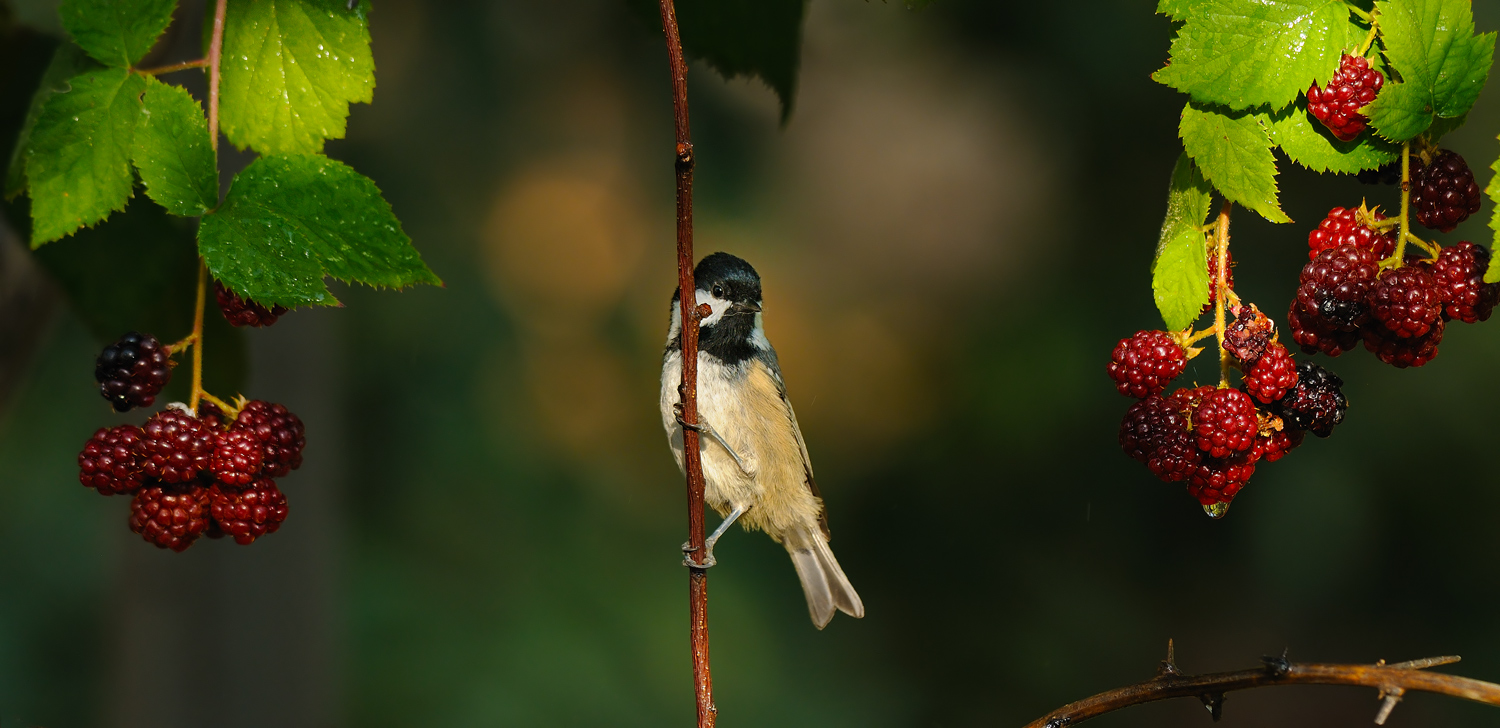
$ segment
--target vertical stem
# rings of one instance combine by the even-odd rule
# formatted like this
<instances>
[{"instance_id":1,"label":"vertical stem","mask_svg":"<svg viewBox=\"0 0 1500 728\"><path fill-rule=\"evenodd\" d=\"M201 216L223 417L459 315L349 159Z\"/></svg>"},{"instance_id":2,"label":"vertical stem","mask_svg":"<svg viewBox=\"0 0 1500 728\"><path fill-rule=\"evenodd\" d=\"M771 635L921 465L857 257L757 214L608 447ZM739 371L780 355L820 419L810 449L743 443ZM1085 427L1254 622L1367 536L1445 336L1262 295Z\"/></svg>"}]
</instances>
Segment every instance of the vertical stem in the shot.
<instances>
[{"instance_id":1,"label":"vertical stem","mask_svg":"<svg viewBox=\"0 0 1500 728\"><path fill-rule=\"evenodd\" d=\"M1410 142L1403 144L1402 159L1401 207L1400 216L1400 232L1395 250L1391 259L1394 267L1400 267L1404 259L1404 250L1410 230L1410 224L1409 220L1411 183L1410 174Z\"/></svg>"},{"instance_id":2,"label":"vertical stem","mask_svg":"<svg viewBox=\"0 0 1500 728\"><path fill-rule=\"evenodd\" d=\"M1220 388L1229 387L1228 376L1230 364L1230 356L1224 345L1226 322L1225 301L1228 297L1227 255L1229 242L1229 225L1232 203L1226 200L1221 208L1216 229L1216 244L1215 251L1216 259L1215 274L1216 278L1215 313L1214 327L1219 349L1221 373Z\"/></svg>"},{"instance_id":3,"label":"vertical stem","mask_svg":"<svg viewBox=\"0 0 1500 728\"><path fill-rule=\"evenodd\" d=\"M203 394L202 379L203 339L202 335L204 318L207 270L204 262L201 258L198 268L196 302L195 314L192 337L193 345L192 384L189 407L196 414L198 406Z\"/></svg>"},{"instance_id":4,"label":"vertical stem","mask_svg":"<svg viewBox=\"0 0 1500 728\"><path fill-rule=\"evenodd\" d=\"M218 145L219 115L219 95L221 72L221 61L227 0L216 0L209 53L209 95L208 128L212 149L217 151Z\"/></svg>"},{"instance_id":5,"label":"vertical stem","mask_svg":"<svg viewBox=\"0 0 1500 728\"><path fill-rule=\"evenodd\" d=\"M699 321L693 277L692 189L694 161L689 125L686 72L673 0L659 0L670 65L675 126L675 148L677 235L677 259L682 327L682 381L680 389L684 421L689 424L698 423L696 377L697 373ZM690 635L698 727L711 728L716 723L716 708L713 702L709 650L706 571L690 568ZM698 432L684 427L684 462L686 473L690 551L693 561L700 562L704 552L704 483Z\"/></svg>"}]
</instances>

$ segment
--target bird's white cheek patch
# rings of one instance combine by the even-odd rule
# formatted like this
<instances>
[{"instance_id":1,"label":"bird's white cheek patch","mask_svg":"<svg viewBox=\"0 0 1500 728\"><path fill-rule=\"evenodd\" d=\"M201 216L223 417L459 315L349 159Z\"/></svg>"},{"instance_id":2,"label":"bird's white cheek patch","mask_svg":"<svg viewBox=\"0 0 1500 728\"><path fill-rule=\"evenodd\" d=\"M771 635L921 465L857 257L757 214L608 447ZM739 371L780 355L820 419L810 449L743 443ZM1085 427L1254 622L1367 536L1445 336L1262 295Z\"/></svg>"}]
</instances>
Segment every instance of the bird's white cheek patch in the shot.
<instances>
[{"instance_id":1,"label":"bird's white cheek patch","mask_svg":"<svg viewBox=\"0 0 1500 728\"><path fill-rule=\"evenodd\" d=\"M708 304L712 310L710 315L706 317L700 322L700 326L710 326L721 320L730 305L729 301L716 297L709 291L698 289L696 293L696 300L699 305Z\"/></svg>"},{"instance_id":2,"label":"bird's white cheek patch","mask_svg":"<svg viewBox=\"0 0 1500 728\"><path fill-rule=\"evenodd\" d=\"M762 314L757 312L754 317L754 327L750 339L751 344L758 349L764 351L769 351L771 346L764 332Z\"/></svg>"}]
</instances>

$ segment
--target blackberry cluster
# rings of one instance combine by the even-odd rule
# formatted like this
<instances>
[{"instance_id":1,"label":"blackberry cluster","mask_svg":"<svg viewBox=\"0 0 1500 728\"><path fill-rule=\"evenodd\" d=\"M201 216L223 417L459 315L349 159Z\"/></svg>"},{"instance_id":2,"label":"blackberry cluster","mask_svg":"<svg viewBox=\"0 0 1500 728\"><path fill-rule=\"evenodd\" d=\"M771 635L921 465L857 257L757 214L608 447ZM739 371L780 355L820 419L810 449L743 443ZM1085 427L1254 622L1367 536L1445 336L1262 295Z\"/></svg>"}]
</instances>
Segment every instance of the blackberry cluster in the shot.
<instances>
[{"instance_id":1,"label":"blackberry cluster","mask_svg":"<svg viewBox=\"0 0 1500 728\"><path fill-rule=\"evenodd\" d=\"M1293 339L1305 353L1322 353L1335 357L1353 349L1359 341L1382 362L1401 368L1423 366L1436 356L1448 321L1471 323L1486 320L1500 301L1500 284L1486 284L1483 279L1490 261L1489 250L1466 241L1440 249L1435 259L1408 258L1402 267L1380 270L1380 260L1394 253L1378 232L1355 221L1356 228L1348 228L1344 221L1351 220L1348 209L1335 207L1308 239L1314 256L1301 272L1296 297L1287 315ZM1317 249L1325 242L1337 243L1332 247ZM1378 213L1371 213L1371 219L1379 221Z\"/></svg>"},{"instance_id":2,"label":"blackberry cluster","mask_svg":"<svg viewBox=\"0 0 1500 728\"><path fill-rule=\"evenodd\" d=\"M226 320L232 325L238 327L248 326L255 327L263 327L272 325L289 310L279 305L268 309L260 304L243 298L216 280L215 285L215 295L218 305Z\"/></svg>"},{"instance_id":3,"label":"blackberry cluster","mask_svg":"<svg viewBox=\"0 0 1500 728\"><path fill-rule=\"evenodd\" d=\"M154 336L131 331L105 348L96 359L95 377L99 385L101 395L120 413L136 407L147 407L153 404L156 397L170 380L172 363L166 350Z\"/></svg>"},{"instance_id":4,"label":"blackberry cluster","mask_svg":"<svg viewBox=\"0 0 1500 728\"><path fill-rule=\"evenodd\" d=\"M158 547L183 551L202 535L231 537L243 545L278 529L287 516L287 502L274 480L300 467L305 444L304 427L299 418L281 405L258 401L245 402L233 417L206 402L196 415L178 404L154 415L140 429L130 425L98 430L79 453L80 481L104 495L134 495L129 522L130 529Z\"/></svg>"},{"instance_id":5,"label":"blackberry cluster","mask_svg":"<svg viewBox=\"0 0 1500 728\"><path fill-rule=\"evenodd\" d=\"M1350 141L1357 137L1367 126L1369 120L1358 111L1373 101L1386 80L1380 72L1371 68L1366 58L1344 54L1339 67L1324 89L1313 83L1306 93L1309 110L1340 141Z\"/></svg>"},{"instance_id":6,"label":"blackberry cluster","mask_svg":"<svg viewBox=\"0 0 1500 728\"><path fill-rule=\"evenodd\" d=\"M1278 461L1303 441L1306 430L1325 437L1343 416L1345 406L1336 377L1317 378L1303 370L1327 373L1316 365L1296 363L1284 345L1278 342L1274 325L1253 304L1236 307L1234 321L1226 326L1224 346L1244 374L1241 389L1207 386L1178 389L1163 395L1168 380L1153 378L1151 387L1133 387L1145 377L1122 377L1119 351L1148 351L1158 359L1132 365L1135 369L1181 373L1181 349L1162 351L1130 342L1152 342L1171 337L1162 332L1141 332L1121 342L1107 370L1121 392L1139 399L1126 413L1119 430L1119 443L1130 457L1145 464L1163 482L1181 482L1211 516L1220 518L1253 474L1258 463ZM1172 367L1154 366L1162 361L1172 361Z\"/></svg>"},{"instance_id":7,"label":"blackberry cluster","mask_svg":"<svg viewBox=\"0 0 1500 728\"><path fill-rule=\"evenodd\" d=\"M1414 217L1425 227L1443 232L1449 232L1480 209L1480 190L1473 173L1460 155L1449 150L1439 150L1427 164L1413 159L1411 174L1412 180L1411 203Z\"/></svg>"}]
</instances>

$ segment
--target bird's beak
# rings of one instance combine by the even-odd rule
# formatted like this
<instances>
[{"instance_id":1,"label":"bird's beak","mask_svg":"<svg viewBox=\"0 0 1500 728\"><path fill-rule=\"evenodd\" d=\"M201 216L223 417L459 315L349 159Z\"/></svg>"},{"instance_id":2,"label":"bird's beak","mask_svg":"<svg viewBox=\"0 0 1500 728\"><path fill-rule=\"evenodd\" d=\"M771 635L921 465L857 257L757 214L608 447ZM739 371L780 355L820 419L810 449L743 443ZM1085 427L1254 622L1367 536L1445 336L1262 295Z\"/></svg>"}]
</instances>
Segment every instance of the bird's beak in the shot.
<instances>
[{"instance_id":1,"label":"bird's beak","mask_svg":"<svg viewBox=\"0 0 1500 728\"><path fill-rule=\"evenodd\" d=\"M727 315L749 315L761 312L761 307L753 303L734 303L728 308Z\"/></svg>"}]
</instances>

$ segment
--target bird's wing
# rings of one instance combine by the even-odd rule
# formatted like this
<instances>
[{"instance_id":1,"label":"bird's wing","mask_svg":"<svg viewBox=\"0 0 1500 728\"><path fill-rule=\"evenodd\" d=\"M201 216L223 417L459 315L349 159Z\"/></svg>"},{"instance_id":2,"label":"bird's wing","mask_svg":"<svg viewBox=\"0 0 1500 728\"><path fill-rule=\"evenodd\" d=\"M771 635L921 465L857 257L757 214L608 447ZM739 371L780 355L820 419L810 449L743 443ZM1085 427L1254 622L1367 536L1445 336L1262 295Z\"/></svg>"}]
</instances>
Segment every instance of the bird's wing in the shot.
<instances>
[{"instance_id":1,"label":"bird's wing","mask_svg":"<svg viewBox=\"0 0 1500 728\"><path fill-rule=\"evenodd\" d=\"M769 351L757 358L764 365L774 383L784 411L789 421L799 449L805 477L805 483L812 494L822 505L822 497L814 477L809 454L792 405L787 395L784 381L774 351ZM819 509L819 526L825 539L830 538L827 520L827 510L825 505Z\"/></svg>"}]
</instances>

